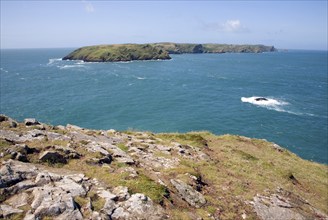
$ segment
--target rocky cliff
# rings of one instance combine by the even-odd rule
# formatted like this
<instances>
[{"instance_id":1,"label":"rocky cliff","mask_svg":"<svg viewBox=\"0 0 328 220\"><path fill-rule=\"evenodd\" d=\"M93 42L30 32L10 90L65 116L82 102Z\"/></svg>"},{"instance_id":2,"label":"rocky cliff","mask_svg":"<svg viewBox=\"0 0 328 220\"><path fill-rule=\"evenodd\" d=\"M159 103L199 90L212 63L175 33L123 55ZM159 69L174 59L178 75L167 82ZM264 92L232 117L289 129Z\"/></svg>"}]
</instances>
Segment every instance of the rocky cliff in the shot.
<instances>
[{"instance_id":1,"label":"rocky cliff","mask_svg":"<svg viewBox=\"0 0 328 220\"><path fill-rule=\"evenodd\" d=\"M262 140L230 135L217 136L207 132L195 132L183 134L175 133L163 133L157 134L146 132L84 129L74 125L54 126L41 123L34 119L27 119L21 123L0 114L0 218L19 219L200 219L328 219L328 197L327 166L304 160L276 144Z\"/></svg>"},{"instance_id":2,"label":"rocky cliff","mask_svg":"<svg viewBox=\"0 0 328 220\"><path fill-rule=\"evenodd\" d=\"M82 60L88 62L108 62L121 61L144 60L160 60L171 59L170 54L195 53L253 53L272 52L276 50L273 46L255 45L237 45L215 44L194 44L160 43L156 43L152 44L127 44L107 45L103 45L83 47L76 50L64 57L63 60Z\"/></svg>"}]
</instances>

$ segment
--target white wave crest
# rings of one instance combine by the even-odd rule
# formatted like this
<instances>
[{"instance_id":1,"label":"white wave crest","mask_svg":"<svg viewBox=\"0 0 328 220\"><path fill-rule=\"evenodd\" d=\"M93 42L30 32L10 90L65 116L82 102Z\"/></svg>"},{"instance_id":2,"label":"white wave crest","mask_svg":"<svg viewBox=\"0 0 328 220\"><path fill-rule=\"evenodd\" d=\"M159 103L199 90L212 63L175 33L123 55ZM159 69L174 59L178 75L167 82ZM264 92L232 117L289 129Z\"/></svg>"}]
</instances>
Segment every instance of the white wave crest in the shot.
<instances>
[{"instance_id":1,"label":"white wave crest","mask_svg":"<svg viewBox=\"0 0 328 220\"><path fill-rule=\"evenodd\" d=\"M10 72L9 71L2 68L0 68L0 71L2 71L6 73Z\"/></svg>"},{"instance_id":2,"label":"white wave crest","mask_svg":"<svg viewBox=\"0 0 328 220\"><path fill-rule=\"evenodd\" d=\"M59 61L62 61L62 58L50 58L48 63L46 64L49 65L53 65L51 64L55 63Z\"/></svg>"},{"instance_id":3,"label":"white wave crest","mask_svg":"<svg viewBox=\"0 0 328 220\"><path fill-rule=\"evenodd\" d=\"M252 96L254 97L241 97L241 101L243 102L250 103L257 106L266 108L270 110L274 110L280 112L284 112L297 115L299 113L297 113L284 109L284 106L289 105L289 103L281 100L272 98L264 97Z\"/></svg>"},{"instance_id":4,"label":"white wave crest","mask_svg":"<svg viewBox=\"0 0 328 220\"><path fill-rule=\"evenodd\" d=\"M63 69L74 68L81 68L82 67L83 68L85 66L78 64L74 64L76 65L71 65L57 66L59 69Z\"/></svg>"},{"instance_id":5,"label":"white wave crest","mask_svg":"<svg viewBox=\"0 0 328 220\"><path fill-rule=\"evenodd\" d=\"M286 102L285 102L281 100L271 98L263 97L254 96L252 97L241 97L241 101L243 102L247 102L256 105L266 107L275 107L287 105L290 103Z\"/></svg>"},{"instance_id":6,"label":"white wave crest","mask_svg":"<svg viewBox=\"0 0 328 220\"><path fill-rule=\"evenodd\" d=\"M275 111L287 113L299 116L318 117L323 118L327 118L327 116L323 116L310 113L295 111L296 110L291 111L288 107L290 104L290 103L277 99L273 98L253 96L254 97L241 97L241 101L253 104L257 106L266 108L270 110L275 110Z\"/></svg>"}]
</instances>

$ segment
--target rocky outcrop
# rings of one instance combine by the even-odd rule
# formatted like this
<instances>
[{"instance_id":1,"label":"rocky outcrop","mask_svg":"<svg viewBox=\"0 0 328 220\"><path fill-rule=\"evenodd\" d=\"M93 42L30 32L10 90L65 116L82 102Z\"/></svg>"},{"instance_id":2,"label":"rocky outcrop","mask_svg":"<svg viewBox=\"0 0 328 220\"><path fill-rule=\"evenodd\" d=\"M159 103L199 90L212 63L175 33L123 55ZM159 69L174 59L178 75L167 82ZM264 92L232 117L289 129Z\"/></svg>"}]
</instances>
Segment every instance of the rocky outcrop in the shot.
<instances>
[{"instance_id":1,"label":"rocky outcrop","mask_svg":"<svg viewBox=\"0 0 328 220\"><path fill-rule=\"evenodd\" d=\"M80 205L73 199L76 197L86 197L91 188L96 186L94 182L82 174L71 174L63 175L50 172L42 168L38 168L31 164L11 160L4 163L0 171L1 190L2 196L8 197L7 202L11 205L0 205L0 216L4 217L23 212L19 207L27 205L28 196L32 199L31 208L25 215L25 219L39 219L48 216L52 216L58 219L84 219L80 209ZM108 190L103 190L99 187L94 189L100 197L105 199L105 203L101 210L99 215L101 219L166 219L165 211L158 205L154 204L150 198L140 193L130 195L127 187L119 186L110 191Z\"/></svg>"},{"instance_id":2,"label":"rocky outcrop","mask_svg":"<svg viewBox=\"0 0 328 220\"><path fill-rule=\"evenodd\" d=\"M55 151L46 151L44 152L40 155L39 160L44 161L42 162L57 163L67 163L66 158L65 160L64 156L59 153Z\"/></svg>"},{"instance_id":3,"label":"rocky outcrop","mask_svg":"<svg viewBox=\"0 0 328 220\"><path fill-rule=\"evenodd\" d=\"M178 179L172 179L170 181L174 187L175 187L179 194L188 204L197 208L199 208L207 203L203 195L199 192L193 189L193 188L182 181Z\"/></svg>"},{"instance_id":4,"label":"rocky outcrop","mask_svg":"<svg viewBox=\"0 0 328 220\"><path fill-rule=\"evenodd\" d=\"M28 118L24 120L24 124L27 126L37 125L41 125L40 124L35 118Z\"/></svg>"},{"instance_id":5,"label":"rocky outcrop","mask_svg":"<svg viewBox=\"0 0 328 220\"><path fill-rule=\"evenodd\" d=\"M18 123L18 122L6 116L7 115L0 114L0 122L7 122L11 128L16 128Z\"/></svg>"},{"instance_id":6,"label":"rocky outcrop","mask_svg":"<svg viewBox=\"0 0 328 220\"><path fill-rule=\"evenodd\" d=\"M19 209L18 209L8 205L0 205L0 216L1 218L5 218L9 217L14 214L22 213L24 211Z\"/></svg>"},{"instance_id":7,"label":"rocky outcrop","mask_svg":"<svg viewBox=\"0 0 328 220\"><path fill-rule=\"evenodd\" d=\"M297 196L290 192L286 191L279 187L276 192L266 196L260 194L256 195L251 203L253 205L256 212L261 219L266 220L274 220L278 219L291 220L302 220L311 219L311 216L316 216L315 220L316 219L328 219L328 216L319 211L311 206L308 201L305 200L298 196ZM308 212L304 211L306 210L311 210Z\"/></svg>"},{"instance_id":8,"label":"rocky outcrop","mask_svg":"<svg viewBox=\"0 0 328 220\"><path fill-rule=\"evenodd\" d=\"M164 210L159 206L154 205L154 204L151 199L146 196L142 194L136 193L138 194L133 194L129 199L123 202L118 203L117 207L113 212L111 216L112 219L155 219L153 220L167 219L167 217L163 214Z\"/></svg>"},{"instance_id":9,"label":"rocky outcrop","mask_svg":"<svg viewBox=\"0 0 328 220\"><path fill-rule=\"evenodd\" d=\"M0 218L19 219L157 219L311 219L328 219L326 204L328 199L326 195L327 183L325 177L327 166L303 160L282 147L267 141L232 135L216 136L207 132L194 132L185 134L173 133L156 134L149 132L102 130L90 130L73 125L61 126L52 126L40 123L26 126L27 121L33 124L36 120L27 120L13 126L14 120L0 114ZM248 202L250 196L255 198ZM275 191L277 186L282 187Z\"/></svg>"}]
</instances>

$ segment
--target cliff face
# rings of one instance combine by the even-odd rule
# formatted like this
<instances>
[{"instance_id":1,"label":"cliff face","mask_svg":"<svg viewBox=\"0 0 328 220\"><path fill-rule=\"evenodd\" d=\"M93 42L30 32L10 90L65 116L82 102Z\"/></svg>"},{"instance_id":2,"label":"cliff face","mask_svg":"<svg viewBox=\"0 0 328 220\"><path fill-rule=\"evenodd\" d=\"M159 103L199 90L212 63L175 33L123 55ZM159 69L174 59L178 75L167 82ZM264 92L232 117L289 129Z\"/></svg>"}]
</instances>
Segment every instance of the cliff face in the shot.
<instances>
[{"instance_id":1,"label":"cliff face","mask_svg":"<svg viewBox=\"0 0 328 220\"><path fill-rule=\"evenodd\" d=\"M255 45L236 45L214 44L187 44L165 43L156 43L152 44L131 44L109 45L103 45L83 47L76 50L63 58L63 60L82 60L88 62L109 62L120 61L143 60L160 60L171 59L170 54L195 53L251 53L272 52L276 50L273 46Z\"/></svg>"},{"instance_id":2,"label":"cliff face","mask_svg":"<svg viewBox=\"0 0 328 220\"><path fill-rule=\"evenodd\" d=\"M146 132L103 130L88 130L73 125L61 126L53 126L41 123L34 119L27 119L21 124L8 117L0 115L0 214L0 218L21 219L41 219L45 218L68 219L327 219L328 209L327 205L328 199L327 166L304 160L275 144L262 140L230 135L216 136L207 132L196 132L183 134L175 133L165 133L157 134Z\"/></svg>"}]
</instances>

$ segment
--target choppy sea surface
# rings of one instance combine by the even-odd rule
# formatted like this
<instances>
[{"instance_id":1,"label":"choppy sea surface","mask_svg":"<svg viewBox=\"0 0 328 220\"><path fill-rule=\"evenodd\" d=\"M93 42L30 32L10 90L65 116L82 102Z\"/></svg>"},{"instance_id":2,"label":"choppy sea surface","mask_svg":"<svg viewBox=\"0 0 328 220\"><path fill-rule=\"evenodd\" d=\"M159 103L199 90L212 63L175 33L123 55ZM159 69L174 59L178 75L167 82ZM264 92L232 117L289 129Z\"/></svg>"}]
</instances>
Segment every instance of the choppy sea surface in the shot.
<instances>
[{"instance_id":1,"label":"choppy sea surface","mask_svg":"<svg viewBox=\"0 0 328 220\"><path fill-rule=\"evenodd\" d=\"M121 130L132 129L159 132L183 132L205 130L218 134L235 134L264 139L277 143L304 158L328 164L327 123L328 119L327 112L327 51L291 51L255 54L194 54L172 55L172 61L144 61L105 63L87 63L80 61L64 61L60 59L74 49L17 49L7 50L1 49L1 77L0 112L18 120L33 116L42 122L58 125L75 124L82 127L97 129L114 129ZM267 99L257 101L258 96Z\"/></svg>"}]
</instances>

